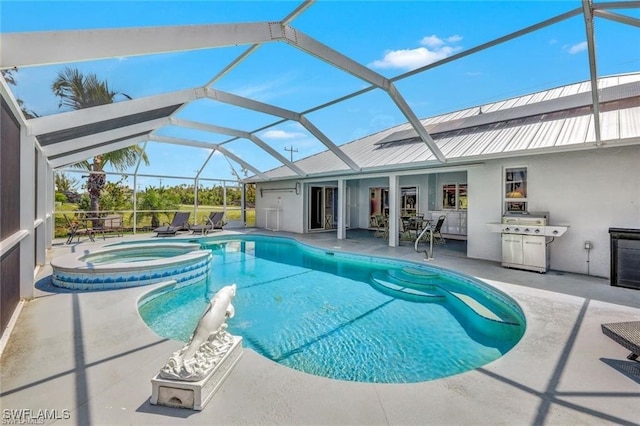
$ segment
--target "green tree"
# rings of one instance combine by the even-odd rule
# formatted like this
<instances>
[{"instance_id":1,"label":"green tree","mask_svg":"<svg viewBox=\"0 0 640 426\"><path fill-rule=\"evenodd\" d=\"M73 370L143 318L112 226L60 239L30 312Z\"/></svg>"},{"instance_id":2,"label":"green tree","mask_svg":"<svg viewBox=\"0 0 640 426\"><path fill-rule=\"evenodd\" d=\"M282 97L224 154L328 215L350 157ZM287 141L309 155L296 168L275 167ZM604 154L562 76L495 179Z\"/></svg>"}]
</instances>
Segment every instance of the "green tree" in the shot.
<instances>
[{"instance_id":1,"label":"green tree","mask_svg":"<svg viewBox=\"0 0 640 426\"><path fill-rule=\"evenodd\" d=\"M56 197L56 201L58 201L58 193L63 197L60 197L63 202L77 202L76 198L80 198L77 194L77 190L79 183L77 179L73 178L69 178L65 173L55 172L54 177L55 183Z\"/></svg>"},{"instance_id":2,"label":"green tree","mask_svg":"<svg viewBox=\"0 0 640 426\"><path fill-rule=\"evenodd\" d=\"M77 179L71 178L64 173L55 172L54 178L55 180L55 184L57 192L73 192L77 191L79 183Z\"/></svg>"},{"instance_id":3,"label":"green tree","mask_svg":"<svg viewBox=\"0 0 640 426\"><path fill-rule=\"evenodd\" d=\"M125 179L124 177L118 182L108 182L106 183L100 196L99 203L103 210L129 210L132 206L132 190L122 183Z\"/></svg>"},{"instance_id":4,"label":"green tree","mask_svg":"<svg viewBox=\"0 0 640 426\"><path fill-rule=\"evenodd\" d=\"M256 191L256 185L255 183L251 183L246 185L246 197L245 202L247 206L253 208L255 207Z\"/></svg>"},{"instance_id":5,"label":"green tree","mask_svg":"<svg viewBox=\"0 0 640 426\"><path fill-rule=\"evenodd\" d=\"M113 91L109 87L107 82L101 80L94 74L85 75L75 68L65 67L58 75L56 79L52 84L52 89L55 95L61 99L58 107L75 110L113 103L119 95L131 100L128 95ZM91 163L87 160L77 164L73 167L90 170L87 187L91 197L91 210L96 212L100 209L99 198L106 182L104 171L104 166L109 164L115 169L122 172L136 164L140 158L148 165L150 161L141 146L134 145L129 147L94 156Z\"/></svg>"},{"instance_id":6,"label":"green tree","mask_svg":"<svg viewBox=\"0 0 640 426\"><path fill-rule=\"evenodd\" d=\"M160 217L167 217L166 210L176 210L178 206L178 200L177 200L161 188L157 189L153 187L147 187L144 193L138 193L137 210L137 221L139 224L142 219L149 217L151 218L151 224L154 229L160 226Z\"/></svg>"}]
</instances>

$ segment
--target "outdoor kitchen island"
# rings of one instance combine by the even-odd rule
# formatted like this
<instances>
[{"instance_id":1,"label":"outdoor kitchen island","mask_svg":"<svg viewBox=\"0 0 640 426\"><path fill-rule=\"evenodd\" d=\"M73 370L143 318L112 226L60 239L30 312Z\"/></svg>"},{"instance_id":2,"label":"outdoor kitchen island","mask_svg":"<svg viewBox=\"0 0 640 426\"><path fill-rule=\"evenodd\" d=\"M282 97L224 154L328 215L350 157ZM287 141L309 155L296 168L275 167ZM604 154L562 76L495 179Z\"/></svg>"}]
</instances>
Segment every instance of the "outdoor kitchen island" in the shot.
<instances>
[{"instance_id":1,"label":"outdoor kitchen island","mask_svg":"<svg viewBox=\"0 0 640 426\"><path fill-rule=\"evenodd\" d=\"M529 270L544 273L549 269L550 260L548 247L556 237L560 237L568 230L569 226L555 226L549 225L549 212L511 212L504 214L500 223L491 223L487 224L491 232L501 233L502 247L502 267Z\"/></svg>"}]
</instances>

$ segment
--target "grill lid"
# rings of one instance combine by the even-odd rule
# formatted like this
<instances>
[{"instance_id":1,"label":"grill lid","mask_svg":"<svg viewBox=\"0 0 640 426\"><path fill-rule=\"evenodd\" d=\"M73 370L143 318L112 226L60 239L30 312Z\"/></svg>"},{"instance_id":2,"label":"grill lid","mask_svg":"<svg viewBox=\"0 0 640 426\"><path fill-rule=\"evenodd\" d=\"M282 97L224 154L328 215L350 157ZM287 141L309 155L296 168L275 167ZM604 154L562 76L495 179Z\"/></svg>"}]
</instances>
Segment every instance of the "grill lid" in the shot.
<instances>
[{"instance_id":1,"label":"grill lid","mask_svg":"<svg viewBox=\"0 0 640 426\"><path fill-rule=\"evenodd\" d=\"M503 215L502 224L521 225L540 226L544 226L548 224L549 212L508 212Z\"/></svg>"}]
</instances>

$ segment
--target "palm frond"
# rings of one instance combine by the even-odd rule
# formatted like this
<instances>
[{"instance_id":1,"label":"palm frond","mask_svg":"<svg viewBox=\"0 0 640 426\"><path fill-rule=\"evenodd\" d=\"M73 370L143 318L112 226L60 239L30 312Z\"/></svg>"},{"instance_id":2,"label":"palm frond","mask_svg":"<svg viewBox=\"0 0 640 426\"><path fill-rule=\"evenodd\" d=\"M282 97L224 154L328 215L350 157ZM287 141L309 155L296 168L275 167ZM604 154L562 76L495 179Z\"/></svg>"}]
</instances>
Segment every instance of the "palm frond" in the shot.
<instances>
[{"instance_id":1,"label":"palm frond","mask_svg":"<svg viewBox=\"0 0 640 426\"><path fill-rule=\"evenodd\" d=\"M66 67L58 73L57 79L52 83L52 89L55 95L60 98L59 107L64 107L75 110L113 103L118 96L122 96L129 100L131 97L123 93L111 90L107 82L99 79L96 74L91 73L86 75L82 74L77 68ZM95 169L102 170L105 164L109 164L115 169L122 172L136 164L140 158L148 165L149 159L143 148L137 145L103 154L99 158L94 158L93 165L88 160L77 163L71 167L89 170Z\"/></svg>"}]
</instances>

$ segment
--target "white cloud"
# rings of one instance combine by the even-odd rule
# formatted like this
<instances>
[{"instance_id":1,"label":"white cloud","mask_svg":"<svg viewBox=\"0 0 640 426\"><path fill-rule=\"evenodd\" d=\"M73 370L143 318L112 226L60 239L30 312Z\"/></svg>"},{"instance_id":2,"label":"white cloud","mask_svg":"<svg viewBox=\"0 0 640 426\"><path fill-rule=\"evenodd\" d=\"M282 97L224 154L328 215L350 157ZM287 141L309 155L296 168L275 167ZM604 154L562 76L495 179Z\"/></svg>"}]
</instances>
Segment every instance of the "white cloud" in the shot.
<instances>
[{"instance_id":1,"label":"white cloud","mask_svg":"<svg viewBox=\"0 0 640 426\"><path fill-rule=\"evenodd\" d=\"M290 132L282 130L269 130L261 134L262 137L266 139L291 139L305 137L305 135L301 133L295 132Z\"/></svg>"},{"instance_id":2,"label":"white cloud","mask_svg":"<svg viewBox=\"0 0 640 426\"><path fill-rule=\"evenodd\" d=\"M460 42L463 39L462 36L456 34L447 38L446 39L447 43L451 43L451 44Z\"/></svg>"},{"instance_id":3,"label":"white cloud","mask_svg":"<svg viewBox=\"0 0 640 426\"><path fill-rule=\"evenodd\" d=\"M573 45L568 48L568 53L573 55L586 50L588 46L587 42L585 41L578 43Z\"/></svg>"},{"instance_id":4,"label":"white cloud","mask_svg":"<svg viewBox=\"0 0 640 426\"><path fill-rule=\"evenodd\" d=\"M377 60L372 63L372 66L378 68L397 68L411 70L437 61L445 58L454 53L458 49L447 46L432 51L424 47L413 49L407 49L391 51L386 52L382 60Z\"/></svg>"},{"instance_id":5,"label":"white cloud","mask_svg":"<svg viewBox=\"0 0 640 426\"><path fill-rule=\"evenodd\" d=\"M435 35L426 36L419 42L425 47L420 47L413 49L403 49L386 51L383 58L372 62L369 65L375 68L390 69L398 69L411 70L443 59L453 54L461 49L461 47L452 45L462 40L462 36L454 35L443 39Z\"/></svg>"},{"instance_id":6,"label":"white cloud","mask_svg":"<svg viewBox=\"0 0 640 426\"><path fill-rule=\"evenodd\" d=\"M426 46L430 48L436 48L445 44L445 42L441 39L435 35L430 35L432 36L427 36L423 38L420 42L421 45Z\"/></svg>"}]
</instances>

